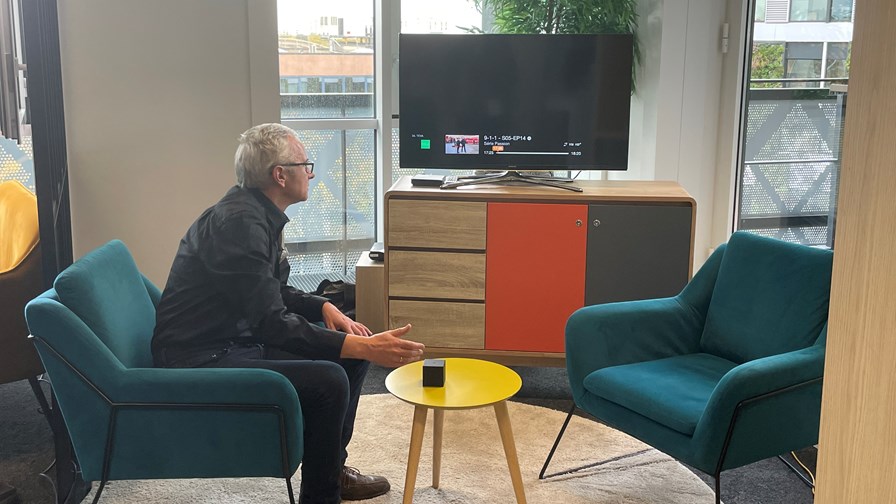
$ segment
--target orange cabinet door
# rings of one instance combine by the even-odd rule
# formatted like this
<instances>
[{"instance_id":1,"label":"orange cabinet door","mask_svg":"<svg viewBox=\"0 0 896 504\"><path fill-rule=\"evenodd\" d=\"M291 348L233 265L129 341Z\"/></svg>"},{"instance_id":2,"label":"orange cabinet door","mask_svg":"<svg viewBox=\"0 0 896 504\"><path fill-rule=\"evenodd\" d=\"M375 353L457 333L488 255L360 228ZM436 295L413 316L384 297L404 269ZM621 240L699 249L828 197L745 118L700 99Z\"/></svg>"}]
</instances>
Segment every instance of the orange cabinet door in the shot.
<instances>
[{"instance_id":1,"label":"orange cabinet door","mask_svg":"<svg viewBox=\"0 0 896 504\"><path fill-rule=\"evenodd\" d=\"M585 271L588 205L509 203L488 203L486 263L486 325L485 348L492 350L547 352L563 352L566 319L577 309L584 305Z\"/></svg>"}]
</instances>

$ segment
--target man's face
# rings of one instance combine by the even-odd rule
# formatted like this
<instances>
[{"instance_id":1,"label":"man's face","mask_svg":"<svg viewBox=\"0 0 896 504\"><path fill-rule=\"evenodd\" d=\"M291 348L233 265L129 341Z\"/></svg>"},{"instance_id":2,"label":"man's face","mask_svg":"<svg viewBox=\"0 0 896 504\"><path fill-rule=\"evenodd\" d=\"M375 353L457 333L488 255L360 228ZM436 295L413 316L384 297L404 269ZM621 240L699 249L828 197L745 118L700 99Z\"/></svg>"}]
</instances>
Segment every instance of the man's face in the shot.
<instances>
[{"instance_id":1,"label":"man's face","mask_svg":"<svg viewBox=\"0 0 896 504\"><path fill-rule=\"evenodd\" d=\"M307 201L309 190L309 180L315 177L313 173L308 173L305 166L293 166L284 168L283 175L285 179L284 192L293 202ZM304 147L299 141L294 138L290 138L289 140L292 147L291 152L291 159L288 160L289 163L304 163L309 161Z\"/></svg>"}]
</instances>

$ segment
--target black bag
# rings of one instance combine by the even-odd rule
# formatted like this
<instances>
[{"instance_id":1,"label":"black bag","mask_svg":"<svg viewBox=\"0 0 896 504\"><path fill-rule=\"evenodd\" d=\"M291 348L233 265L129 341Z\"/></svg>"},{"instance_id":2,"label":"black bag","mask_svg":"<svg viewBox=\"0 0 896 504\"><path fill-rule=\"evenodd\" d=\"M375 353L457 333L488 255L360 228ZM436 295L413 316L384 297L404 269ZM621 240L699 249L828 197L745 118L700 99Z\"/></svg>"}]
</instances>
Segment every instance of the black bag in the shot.
<instances>
[{"instance_id":1,"label":"black bag","mask_svg":"<svg viewBox=\"0 0 896 504\"><path fill-rule=\"evenodd\" d=\"M347 316L355 321L355 284L339 280L334 282L324 279L319 285L314 294L326 298L335 306Z\"/></svg>"}]
</instances>

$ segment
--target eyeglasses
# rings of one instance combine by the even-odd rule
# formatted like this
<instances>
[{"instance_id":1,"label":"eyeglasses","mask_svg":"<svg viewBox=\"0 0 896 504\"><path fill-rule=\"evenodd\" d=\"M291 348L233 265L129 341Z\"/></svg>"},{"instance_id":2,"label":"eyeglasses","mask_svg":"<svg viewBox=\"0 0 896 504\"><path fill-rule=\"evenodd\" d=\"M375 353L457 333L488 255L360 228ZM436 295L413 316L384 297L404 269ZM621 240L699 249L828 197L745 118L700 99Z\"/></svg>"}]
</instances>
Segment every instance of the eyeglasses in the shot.
<instances>
[{"instance_id":1,"label":"eyeglasses","mask_svg":"<svg viewBox=\"0 0 896 504\"><path fill-rule=\"evenodd\" d=\"M271 169L277 166L287 167L304 166L307 174L312 174L314 167L315 162L306 161L308 162L296 163L279 163L272 166Z\"/></svg>"}]
</instances>

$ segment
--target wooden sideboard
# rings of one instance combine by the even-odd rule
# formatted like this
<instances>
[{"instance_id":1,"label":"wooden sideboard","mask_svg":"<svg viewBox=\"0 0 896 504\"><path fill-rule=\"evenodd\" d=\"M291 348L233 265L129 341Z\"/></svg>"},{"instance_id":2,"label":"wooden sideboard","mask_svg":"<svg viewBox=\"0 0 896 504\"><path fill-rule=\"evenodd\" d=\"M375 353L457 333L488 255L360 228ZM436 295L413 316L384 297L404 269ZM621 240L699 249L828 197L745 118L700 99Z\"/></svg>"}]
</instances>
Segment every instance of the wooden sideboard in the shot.
<instances>
[{"instance_id":1,"label":"wooden sideboard","mask_svg":"<svg viewBox=\"0 0 896 504\"><path fill-rule=\"evenodd\" d=\"M695 200L675 182L637 181L576 181L583 193L536 186L477 186L448 190L412 186L409 177L403 177L385 194L385 308L390 328L410 323L414 326L409 338L427 344L426 357L467 356L520 365L564 365L564 327L569 314L583 306L609 302L675 296L690 278L694 252Z\"/></svg>"}]
</instances>

